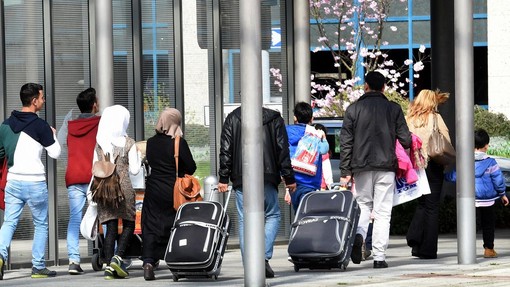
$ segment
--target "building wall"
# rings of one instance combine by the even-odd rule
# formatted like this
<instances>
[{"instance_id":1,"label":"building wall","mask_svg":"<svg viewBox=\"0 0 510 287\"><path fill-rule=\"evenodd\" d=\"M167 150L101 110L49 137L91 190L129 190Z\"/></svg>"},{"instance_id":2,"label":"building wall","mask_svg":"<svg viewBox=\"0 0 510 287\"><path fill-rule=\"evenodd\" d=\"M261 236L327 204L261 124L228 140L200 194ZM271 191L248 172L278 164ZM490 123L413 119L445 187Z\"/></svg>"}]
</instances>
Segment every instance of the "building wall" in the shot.
<instances>
[{"instance_id":1,"label":"building wall","mask_svg":"<svg viewBox=\"0 0 510 287\"><path fill-rule=\"evenodd\" d=\"M509 51L510 43L510 37L502 35L510 35L510 17L508 17L510 10L510 6L507 1L487 1L488 19L487 32L488 30L488 90L489 110L505 114L507 118L510 118L510 103L508 97L510 78L510 55Z\"/></svg>"}]
</instances>

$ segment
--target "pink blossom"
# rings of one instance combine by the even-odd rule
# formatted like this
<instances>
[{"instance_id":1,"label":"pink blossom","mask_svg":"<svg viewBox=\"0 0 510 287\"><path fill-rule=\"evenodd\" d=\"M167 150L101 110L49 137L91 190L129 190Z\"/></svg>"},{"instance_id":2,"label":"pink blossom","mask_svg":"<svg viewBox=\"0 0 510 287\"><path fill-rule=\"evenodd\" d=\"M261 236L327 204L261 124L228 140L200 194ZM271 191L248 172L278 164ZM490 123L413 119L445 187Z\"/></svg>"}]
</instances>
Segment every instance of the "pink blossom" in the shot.
<instances>
[{"instance_id":1,"label":"pink blossom","mask_svg":"<svg viewBox=\"0 0 510 287\"><path fill-rule=\"evenodd\" d=\"M395 26L390 26L390 29L395 32L396 30L397 32L397 27Z\"/></svg>"},{"instance_id":2,"label":"pink blossom","mask_svg":"<svg viewBox=\"0 0 510 287\"><path fill-rule=\"evenodd\" d=\"M413 70L416 72L418 72L424 69L424 63L423 65L422 61L420 61L416 62L413 66Z\"/></svg>"},{"instance_id":3,"label":"pink blossom","mask_svg":"<svg viewBox=\"0 0 510 287\"><path fill-rule=\"evenodd\" d=\"M426 48L425 47L424 45L420 45L419 50L420 53L424 53Z\"/></svg>"}]
</instances>

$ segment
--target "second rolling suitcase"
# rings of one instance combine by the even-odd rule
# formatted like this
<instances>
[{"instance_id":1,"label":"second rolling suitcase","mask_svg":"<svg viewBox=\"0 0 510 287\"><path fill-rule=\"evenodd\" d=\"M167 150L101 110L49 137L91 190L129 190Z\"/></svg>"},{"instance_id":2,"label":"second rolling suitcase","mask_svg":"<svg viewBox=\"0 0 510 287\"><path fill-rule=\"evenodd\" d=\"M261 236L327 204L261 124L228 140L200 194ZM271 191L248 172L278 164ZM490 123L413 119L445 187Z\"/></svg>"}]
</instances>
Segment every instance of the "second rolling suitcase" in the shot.
<instances>
[{"instance_id":1,"label":"second rolling suitcase","mask_svg":"<svg viewBox=\"0 0 510 287\"><path fill-rule=\"evenodd\" d=\"M350 191L330 190L328 191L317 191L311 192L305 195L300 203L292 226L288 248L288 252L290 256L290 260L294 265L294 270L297 272L300 268L319 269L341 268L345 270L350 261L350 257L358 224L360 212L359 206Z\"/></svg>"},{"instance_id":2,"label":"second rolling suitcase","mask_svg":"<svg viewBox=\"0 0 510 287\"><path fill-rule=\"evenodd\" d=\"M166 263L173 275L174 282L180 278L191 277L205 277L217 279L221 268L221 264L225 250L229 234L230 226L230 218L226 212L226 208L230 195L229 191L227 198L223 208L221 203L214 201L205 201L189 202L181 205L177 212L174 224L171 233L165 256Z\"/></svg>"}]
</instances>

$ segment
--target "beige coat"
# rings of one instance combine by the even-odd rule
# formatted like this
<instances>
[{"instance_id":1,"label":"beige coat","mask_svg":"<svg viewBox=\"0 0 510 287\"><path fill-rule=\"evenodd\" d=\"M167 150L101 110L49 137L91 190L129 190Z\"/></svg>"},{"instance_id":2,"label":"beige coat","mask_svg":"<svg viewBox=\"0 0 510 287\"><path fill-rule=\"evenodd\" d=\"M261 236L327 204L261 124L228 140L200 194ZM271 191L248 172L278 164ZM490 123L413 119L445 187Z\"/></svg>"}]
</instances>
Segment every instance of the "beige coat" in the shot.
<instances>
[{"instance_id":1,"label":"beige coat","mask_svg":"<svg viewBox=\"0 0 510 287\"><path fill-rule=\"evenodd\" d=\"M441 133L446 137L449 142L451 142L448 129L443 119L439 113L430 113L428 120L427 125L423 126L418 126L422 123L416 123L410 122L410 118L406 117L407 124L410 131L411 132L419 137L422 141L422 148L424 152L424 156L426 157L426 161L428 161L427 149L428 147L428 142L433 130L434 119L434 115L438 116L437 117L437 121L438 127Z\"/></svg>"}]
</instances>

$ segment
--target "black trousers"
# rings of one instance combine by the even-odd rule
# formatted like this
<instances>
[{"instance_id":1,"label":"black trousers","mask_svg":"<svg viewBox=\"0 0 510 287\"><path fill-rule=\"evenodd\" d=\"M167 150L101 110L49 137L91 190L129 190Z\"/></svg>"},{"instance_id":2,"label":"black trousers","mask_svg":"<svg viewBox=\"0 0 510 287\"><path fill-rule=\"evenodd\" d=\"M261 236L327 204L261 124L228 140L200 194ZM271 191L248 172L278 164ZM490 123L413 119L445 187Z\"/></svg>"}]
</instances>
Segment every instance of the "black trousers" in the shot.
<instances>
[{"instance_id":1,"label":"black trousers","mask_svg":"<svg viewBox=\"0 0 510 287\"><path fill-rule=\"evenodd\" d=\"M112 257L113 257L115 249L115 242L117 238L118 232L118 220L115 219L105 222L107 229L103 247L105 259L106 264L109 265ZM135 221L123 220L122 223L123 229L122 233L118 237L116 254L121 257L123 257L130 239L134 231L135 225Z\"/></svg>"},{"instance_id":2,"label":"black trousers","mask_svg":"<svg viewBox=\"0 0 510 287\"><path fill-rule=\"evenodd\" d=\"M494 238L496 214L495 212L496 204L485 207L476 207L477 216L479 217L480 228L482 229L483 239L483 248L494 249Z\"/></svg>"},{"instance_id":3,"label":"black trousers","mask_svg":"<svg viewBox=\"0 0 510 287\"><path fill-rule=\"evenodd\" d=\"M426 258L436 258L437 255L439 210L444 176L444 167L430 160L426 169L426 173L429 183L431 191L431 194L421 196L418 200L418 204L406 236L408 246L412 247L414 252L416 252L418 256Z\"/></svg>"}]
</instances>

